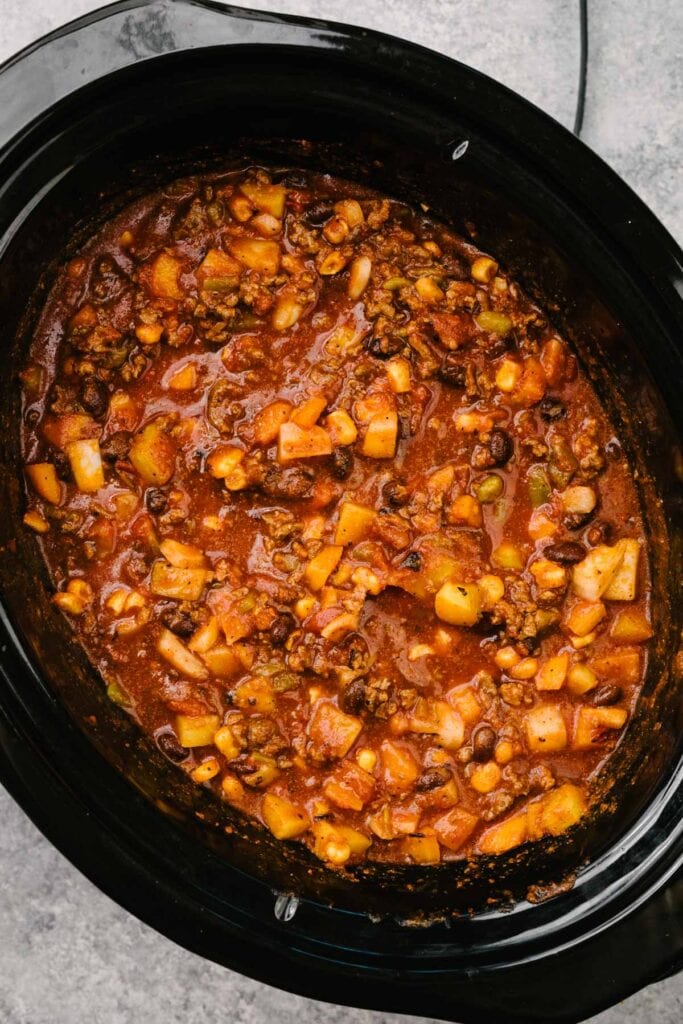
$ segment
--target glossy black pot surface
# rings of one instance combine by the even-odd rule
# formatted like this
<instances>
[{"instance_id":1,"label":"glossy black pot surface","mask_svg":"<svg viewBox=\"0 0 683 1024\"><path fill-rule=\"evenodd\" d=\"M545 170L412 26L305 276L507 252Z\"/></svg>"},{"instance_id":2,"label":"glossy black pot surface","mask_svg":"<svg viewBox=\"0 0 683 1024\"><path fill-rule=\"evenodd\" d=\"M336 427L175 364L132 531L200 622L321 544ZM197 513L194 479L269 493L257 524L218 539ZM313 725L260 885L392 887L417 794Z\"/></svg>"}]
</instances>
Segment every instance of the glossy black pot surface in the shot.
<instances>
[{"instance_id":1,"label":"glossy black pot surface","mask_svg":"<svg viewBox=\"0 0 683 1024\"><path fill-rule=\"evenodd\" d=\"M461 1021L578 1021L683 964L683 764L681 758L681 676L675 672L680 632L682 365L683 310L681 252L648 210L608 168L559 125L509 91L458 63L390 37L320 22L258 14L190 0L116 3L46 38L0 69L0 319L8 369L0 384L2 522L0 526L0 778L47 836L99 886L134 913L188 948L261 980L320 999ZM601 785L599 809L562 841L546 841L498 859L498 863L331 873L299 847L276 842L183 780L113 704L48 599L48 579L34 542L20 526L23 508L17 369L55 269L105 219L131 199L191 171L251 163L325 169L428 207L501 258L574 343L619 428L635 467L650 537L657 634L641 708Z\"/></svg>"}]
</instances>

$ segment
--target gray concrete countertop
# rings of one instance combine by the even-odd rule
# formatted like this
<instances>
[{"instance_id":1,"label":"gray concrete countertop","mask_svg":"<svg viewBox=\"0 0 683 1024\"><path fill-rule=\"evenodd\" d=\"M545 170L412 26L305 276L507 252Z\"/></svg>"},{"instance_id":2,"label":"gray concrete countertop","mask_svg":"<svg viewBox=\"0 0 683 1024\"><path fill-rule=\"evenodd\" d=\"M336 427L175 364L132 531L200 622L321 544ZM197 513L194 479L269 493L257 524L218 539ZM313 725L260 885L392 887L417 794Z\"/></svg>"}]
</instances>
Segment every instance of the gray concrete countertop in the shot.
<instances>
[{"instance_id":1,"label":"gray concrete countertop","mask_svg":"<svg viewBox=\"0 0 683 1024\"><path fill-rule=\"evenodd\" d=\"M4 1024L206 1024L220 1020L236 1024L375 1024L419 1024L418 1019L320 1004L263 986L187 953L128 915L80 875L38 832L4 791L0 791L0 936L0 1021ZM590 7L590 67L583 139L620 173L680 241L683 237L683 53L683 4L678 0L647 0L635 5L622 0L592 0ZM254 0L253 7L336 19L390 32L449 54L504 82L569 126L573 120L578 74L578 0L368 0ZM94 0L0 0L0 61L51 29L100 5ZM645 990L592 1020L594 1024L679 1024L683 1019L683 975Z\"/></svg>"}]
</instances>

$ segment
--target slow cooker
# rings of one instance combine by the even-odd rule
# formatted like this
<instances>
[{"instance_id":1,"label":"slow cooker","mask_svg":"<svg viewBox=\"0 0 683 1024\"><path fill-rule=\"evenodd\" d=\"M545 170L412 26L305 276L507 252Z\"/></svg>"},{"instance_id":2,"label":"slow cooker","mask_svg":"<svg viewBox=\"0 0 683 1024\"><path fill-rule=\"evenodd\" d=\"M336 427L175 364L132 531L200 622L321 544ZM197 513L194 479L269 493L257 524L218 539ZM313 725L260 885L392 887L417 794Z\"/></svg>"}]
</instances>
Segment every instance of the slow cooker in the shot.
<instances>
[{"instance_id":1,"label":"slow cooker","mask_svg":"<svg viewBox=\"0 0 683 1024\"><path fill-rule=\"evenodd\" d=\"M683 966L683 722L680 594L682 502L683 255L671 237L625 184L570 133L521 98L464 65L389 36L324 22L257 13L200 0L124 0L74 22L25 50L0 69L0 304L5 366L0 388L2 518L0 522L0 779L46 836L106 893L157 930L197 953L270 984L326 1001L467 1022L579 1021ZM35 319L57 268L100 223L134 197L191 171L249 164L324 169L426 207L497 255L570 337L616 422L635 466L650 539L656 631L646 688L636 717L601 783L595 811L571 835L475 864L330 872L301 849L276 842L184 780L104 693L104 689L49 600L46 570L22 522L18 373Z\"/></svg>"}]
</instances>

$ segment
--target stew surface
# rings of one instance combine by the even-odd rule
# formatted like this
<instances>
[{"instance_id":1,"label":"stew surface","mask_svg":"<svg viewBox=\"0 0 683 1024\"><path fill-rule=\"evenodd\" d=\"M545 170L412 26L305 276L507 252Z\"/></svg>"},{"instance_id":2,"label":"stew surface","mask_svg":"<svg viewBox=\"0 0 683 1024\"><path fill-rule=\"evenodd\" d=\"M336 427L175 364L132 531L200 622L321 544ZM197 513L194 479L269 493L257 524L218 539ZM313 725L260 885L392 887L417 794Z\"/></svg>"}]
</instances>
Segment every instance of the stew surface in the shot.
<instances>
[{"instance_id":1,"label":"stew surface","mask_svg":"<svg viewBox=\"0 0 683 1024\"><path fill-rule=\"evenodd\" d=\"M250 170L188 179L135 203L103 228L60 272L35 334L29 363L22 375L28 508L24 522L40 539L56 591L53 599L104 678L110 698L132 714L167 757L229 804L261 820L280 840L300 839L331 866L368 859L429 864L464 856L498 853L574 825L589 806L591 782L620 739L642 686L649 636L647 563L632 470L585 374L546 316L488 255L421 211L327 176Z\"/></svg>"}]
</instances>

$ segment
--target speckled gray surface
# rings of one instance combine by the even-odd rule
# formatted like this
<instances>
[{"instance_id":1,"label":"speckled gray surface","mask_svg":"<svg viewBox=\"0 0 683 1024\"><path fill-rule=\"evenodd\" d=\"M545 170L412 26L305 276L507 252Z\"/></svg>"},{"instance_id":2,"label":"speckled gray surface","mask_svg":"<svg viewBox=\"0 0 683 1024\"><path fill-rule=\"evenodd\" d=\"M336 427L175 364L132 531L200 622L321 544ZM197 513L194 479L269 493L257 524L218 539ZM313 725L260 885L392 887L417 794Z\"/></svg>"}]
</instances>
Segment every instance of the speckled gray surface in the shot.
<instances>
[{"instance_id":1,"label":"speckled gray surface","mask_svg":"<svg viewBox=\"0 0 683 1024\"><path fill-rule=\"evenodd\" d=\"M47 843L7 795L0 790L0 1024L208 1024L218 1020L244 1024L399 1024L419 1019L336 1007L281 993L203 961L173 945L123 911L91 885ZM679 241L683 236L683 116L683 4L678 0L648 0L634 5L622 0L591 0L591 59L584 137L640 194ZM568 125L573 119L578 63L577 0L361 0L261 0L260 8L333 18L390 31L450 54L507 83ZM0 60L64 21L99 6L89 0L0 0ZM593 1020L593 1024L679 1024L683 1019L683 975L647 989Z\"/></svg>"}]
</instances>

